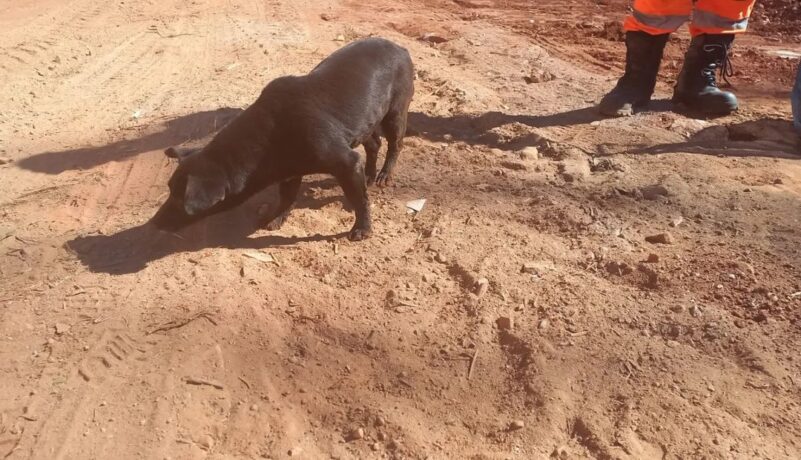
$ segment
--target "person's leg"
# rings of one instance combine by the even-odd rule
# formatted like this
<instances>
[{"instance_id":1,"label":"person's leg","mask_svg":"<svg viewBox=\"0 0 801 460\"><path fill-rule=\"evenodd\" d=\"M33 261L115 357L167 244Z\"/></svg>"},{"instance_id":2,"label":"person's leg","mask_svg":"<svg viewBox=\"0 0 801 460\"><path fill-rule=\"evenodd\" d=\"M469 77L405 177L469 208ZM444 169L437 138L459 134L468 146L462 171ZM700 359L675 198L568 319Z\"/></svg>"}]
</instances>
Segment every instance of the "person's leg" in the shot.
<instances>
[{"instance_id":1,"label":"person's leg","mask_svg":"<svg viewBox=\"0 0 801 460\"><path fill-rule=\"evenodd\" d=\"M757 0L698 0L694 7L690 29L691 35L695 37L704 34L714 35L719 34L735 34L745 32L747 28L750 16Z\"/></svg>"},{"instance_id":2,"label":"person's leg","mask_svg":"<svg viewBox=\"0 0 801 460\"><path fill-rule=\"evenodd\" d=\"M625 72L614 89L601 100L599 109L602 114L610 116L631 116L635 109L647 105L653 93L665 45L670 34L690 18L692 7L692 0L635 0L632 14L624 22L627 52Z\"/></svg>"},{"instance_id":3,"label":"person's leg","mask_svg":"<svg viewBox=\"0 0 801 460\"><path fill-rule=\"evenodd\" d=\"M692 12L692 0L634 0L632 14L624 20L624 31L638 31L647 33L654 36L669 34L676 30L689 20Z\"/></svg>"},{"instance_id":4,"label":"person's leg","mask_svg":"<svg viewBox=\"0 0 801 460\"><path fill-rule=\"evenodd\" d=\"M794 125L797 132L801 137L801 65L800 63L797 72L796 81L791 96L793 116L794 118Z\"/></svg>"},{"instance_id":5,"label":"person's leg","mask_svg":"<svg viewBox=\"0 0 801 460\"><path fill-rule=\"evenodd\" d=\"M698 0L695 6L690 30L693 37L685 57L684 65L678 77L673 100L705 115L726 115L738 109L738 100L733 93L720 90L717 86L716 73L719 69L725 78L730 71L729 62L729 53L736 34L744 32L747 28L749 18L756 0Z\"/></svg>"}]
</instances>

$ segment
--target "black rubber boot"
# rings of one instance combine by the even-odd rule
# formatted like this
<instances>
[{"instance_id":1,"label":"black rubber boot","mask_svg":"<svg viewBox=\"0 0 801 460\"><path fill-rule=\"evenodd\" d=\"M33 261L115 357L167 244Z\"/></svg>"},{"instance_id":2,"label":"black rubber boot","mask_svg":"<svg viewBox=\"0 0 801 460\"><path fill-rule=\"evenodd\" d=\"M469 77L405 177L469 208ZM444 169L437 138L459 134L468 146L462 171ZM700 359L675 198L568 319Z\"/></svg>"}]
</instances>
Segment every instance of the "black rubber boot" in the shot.
<instances>
[{"instance_id":1,"label":"black rubber boot","mask_svg":"<svg viewBox=\"0 0 801 460\"><path fill-rule=\"evenodd\" d=\"M636 31L626 33L626 43L627 49L625 73L618 82L615 88L602 99L599 105L599 110L603 115L619 117L624 116L631 116L636 108L643 107L648 104L653 93L663 53L669 34L651 35L644 32Z\"/></svg>"},{"instance_id":2,"label":"black rubber boot","mask_svg":"<svg viewBox=\"0 0 801 460\"><path fill-rule=\"evenodd\" d=\"M705 115L726 115L738 110L738 102L736 97L733 93L718 89L715 72L719 69L724 80L731 75L731 67L729 59L729 54L734 38L734 34L704 34L693 38L685 57L684 65L677 80L674 93L673 102L677 104L682 104L691 110L700 112Z\"/></svg>"}]
</instances>

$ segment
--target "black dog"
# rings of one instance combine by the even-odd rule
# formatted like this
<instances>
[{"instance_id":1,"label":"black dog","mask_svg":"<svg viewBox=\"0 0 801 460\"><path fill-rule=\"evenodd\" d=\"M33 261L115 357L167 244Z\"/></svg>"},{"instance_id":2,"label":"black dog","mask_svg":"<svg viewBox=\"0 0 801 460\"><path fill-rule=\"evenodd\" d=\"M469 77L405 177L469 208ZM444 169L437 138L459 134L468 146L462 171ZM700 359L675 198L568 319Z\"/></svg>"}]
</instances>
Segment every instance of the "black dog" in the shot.
<instances>
[{"instance_id":1,"label":"black dog","mask_svg":"<svg viewBox=\"0 0 801 460\"><path fill-rule=\"evenodd\" d=\"M408 110L414 91L412 62L408 51L391 42L377 37L355 42L333 53L307 75L278 78L267 85L256 102L230 123L205 148L193 150L166 149L165 154L180 161L169 183L170 195L151 221L157 228L174 231L202 218L236 206L271 184L279 183L280 202L277 208L262 223L271 229L280 228L298 195L303 175L322 173L331 174L336 178L355 209L356 221L349 235L351 240L363 240L371 234L371 219L366 186L374 182L382 186L389 183L405 136ZM388 143L387 156L381 172L377 174L377 159L382 133ZM354 148L363 144L367 155L366 165Z\"/></svg>"}]
</instances>

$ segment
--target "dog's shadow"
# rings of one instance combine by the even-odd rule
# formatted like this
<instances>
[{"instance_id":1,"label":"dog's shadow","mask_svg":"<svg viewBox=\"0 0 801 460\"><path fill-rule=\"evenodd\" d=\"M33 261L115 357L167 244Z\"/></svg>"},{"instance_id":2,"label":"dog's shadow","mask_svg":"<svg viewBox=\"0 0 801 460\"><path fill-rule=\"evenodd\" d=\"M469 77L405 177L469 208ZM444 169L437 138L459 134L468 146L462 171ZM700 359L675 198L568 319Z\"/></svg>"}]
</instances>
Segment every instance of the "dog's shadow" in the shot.
<instances>
[{"instance_id":1,"label":"dog's shadow","mask_svg":"<svg viewBox=\"0 0 801 460\"><path fill-rule=\"evenodd\" d=\"M300 237L289 237L277 235L251 236L258 230L257 225L259 212L277 205L277 187L273 186L234 209L208 218L189 227L176 234L162 232L147 223L120 231L112 235L94 234L77 237L67 242L66 247L92 272L119 275L135 273L144 269L152 262L177 253L194 252L213 247L259 249L269 247L289 246L304 242L314 242L338 239L346 236L347 232L331 235L315 235ZM309 190L339 188L332 178L306 184L293 209L320 209L330 204L340 202L346 210L351 208L340 194L317 197Z\"/></svg>"}]
</instances>

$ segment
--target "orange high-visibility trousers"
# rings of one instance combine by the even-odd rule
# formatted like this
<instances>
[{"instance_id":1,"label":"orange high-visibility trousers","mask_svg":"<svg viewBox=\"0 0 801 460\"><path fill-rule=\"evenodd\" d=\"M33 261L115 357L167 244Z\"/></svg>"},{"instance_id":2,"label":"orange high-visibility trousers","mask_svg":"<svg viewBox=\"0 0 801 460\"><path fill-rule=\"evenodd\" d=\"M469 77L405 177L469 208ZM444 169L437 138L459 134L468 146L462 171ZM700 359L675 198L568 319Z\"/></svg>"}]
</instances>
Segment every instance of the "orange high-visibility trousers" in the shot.
<instances>
[{"instance_id":1,"label":"orange high-visibility trousers","mask_svg":"<svg viewBox=\"0 0 801 460\"><path fill-rule=\"evenodd\" d=\"M691 35L740 33L745 31L756 0L634 0L633 13L624 21L624 30L629 31L641 31L653 35L667 34L673 32L686 22L692 18L690 29Z\"/></svg>"}]
</instances>

